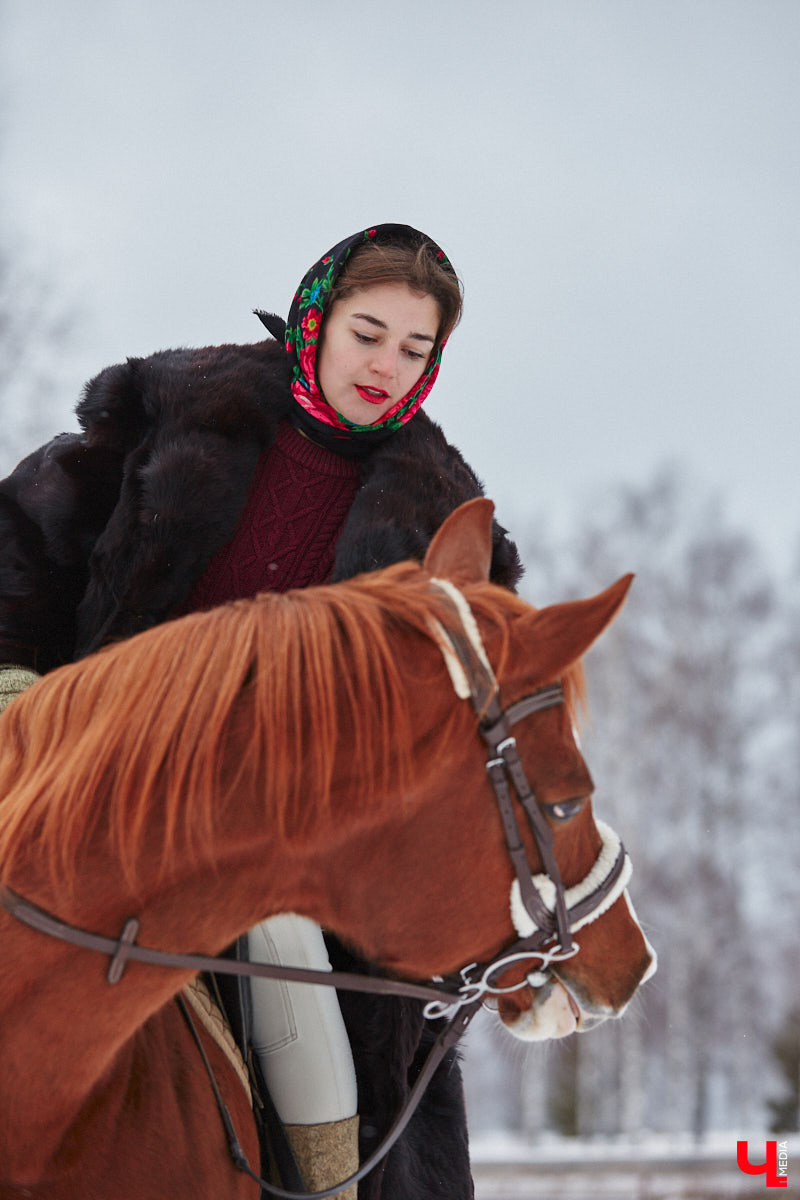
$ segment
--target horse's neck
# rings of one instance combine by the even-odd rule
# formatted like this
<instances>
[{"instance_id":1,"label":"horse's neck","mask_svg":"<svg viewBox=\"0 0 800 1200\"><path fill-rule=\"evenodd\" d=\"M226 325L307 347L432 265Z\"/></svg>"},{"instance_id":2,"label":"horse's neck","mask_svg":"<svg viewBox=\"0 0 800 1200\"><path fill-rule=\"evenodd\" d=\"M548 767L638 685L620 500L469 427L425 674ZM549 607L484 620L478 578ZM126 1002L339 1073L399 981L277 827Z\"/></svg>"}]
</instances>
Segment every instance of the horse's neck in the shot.
<instances>
[{"instance_id":1,"label":"horse's neck","mask_svg":"<svg viewBox=\"0 0 800 1200\"><path fill-rule=\"evenodd\" d=\"M371 898L389 864L396 871L394 837L399 819L408 822L419 812L432 780L447 764L438 759L439 727L454 701L449 689L413 715L415 787L407 796L390 790L354 808L350 794L354 767L344 746L329 802L318 806L310 789L306 789L313 818L280 836L282 796L263 796L268 769L218 806L213 841L205 855L177 837L168 870L158 872L166 834L163 806L154 795L135 856L131 881L110 852L107 830L114 826L113 796L79 851L79 862L65 890L52 881L36 839L5 881L14 890L73 925L116 938L130 916L140 919L138 943L171 951L215 955L259 919L283 911L301 912L369 952L381 948L381 916ZM47 1113L47 1132L37 1126L35 1153L44 1161L80 1107L127 1057L132 1036L185 985L192 973L129 963L121 982L113 987L106 982L107 961L99 954L48 938L0 912L4 962L0 978L0 1094L20 1094L20 1080L25 1080L25 1112ZM54 1043L69 1071L52 1072ZM20 1147L28 1136L22 1123L8 1134ZM420 707L409 684L409 709Z\"/></svg>"},{"instance_id":2,"label":"horse's neck","mask_svg":"<svg viewBox=\"0 0 800 1200\"><path fill-rule=\"evenodd\" d=\"M233 804L229 799L216 822L211 853L199 855L179 842L166 873L158 870L165 833L159 804L155 801L133 865L133 883L110 853L106 830L113 819L111 811L100 820L91 839L81 847L80 860L66 890L50 879L35 843L6 882L17 892L71 924L116 937L131 916L140 920L139 943L169 950L215 955L264 916L287 911L299 912L357 942L363 909L342 899L362 887L368 895L373 874L382 869L381 844L401 809L405 820L413 815L415 800L397 795L374 795L356 814L352 811L346 770L333 786L329 802L314 810L300 832L280 837L282 797L263 797L263 780L245 785ZM183 986L190 974L135 966L136 992L126 987L110 988L104 981L105 965L99 955L55 941L19 925L0 912L0 922L17 959L0 977L0 1017L49 977L67 979L75 996L70 1023L72 1035L86 1013L88 1034L92 1011L101 1003L108 1014L114 1042L121 1043L143 1019ZM428 767L419 762L422 792ZM21 992L14 988L14 979L27 981Z\"/></svg>"}]
</instances>

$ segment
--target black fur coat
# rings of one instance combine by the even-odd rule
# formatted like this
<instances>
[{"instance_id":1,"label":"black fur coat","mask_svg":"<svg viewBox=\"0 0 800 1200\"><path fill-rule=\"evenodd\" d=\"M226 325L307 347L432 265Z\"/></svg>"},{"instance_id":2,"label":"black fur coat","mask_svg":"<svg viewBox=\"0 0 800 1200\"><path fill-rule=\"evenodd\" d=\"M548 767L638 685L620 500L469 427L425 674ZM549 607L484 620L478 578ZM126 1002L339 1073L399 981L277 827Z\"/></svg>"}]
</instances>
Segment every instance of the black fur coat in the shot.
<instances>
[{"instance_id":1,"label":"black fur coat","mask_svg":"<svg viewBox=\"0 0 800 1200\"><path fill-rule=\"evenodd\" d=\"M82 433L60 435L28 457L0 487L0 660L45 671L167 619L183 601L209 561L234 533L260 453L270 445L291 404L285 351L278 341L269 340L256 344L163 352L108 368L88 384L77 411ZM482 493L477 477L426 414L420 411L406 426L370 451L361 462L362 482L337 543L333 580L413 557L421 558L434 532L457 504ZM460 1071L453 1055L441 1067L410 1126L385 1163L360 1186L362 1200L465 1200L472 1195ZM340 999L352 1042L358 1080L363 1158L390 1124L419 1069L421 1053L431 1039L416 1002L344 995ZM516 548L495 525L492 575L496 582L513 588L521 574ZM343 947L332 946L333 965L351 965Z\"/></svg>"}]
</instances>

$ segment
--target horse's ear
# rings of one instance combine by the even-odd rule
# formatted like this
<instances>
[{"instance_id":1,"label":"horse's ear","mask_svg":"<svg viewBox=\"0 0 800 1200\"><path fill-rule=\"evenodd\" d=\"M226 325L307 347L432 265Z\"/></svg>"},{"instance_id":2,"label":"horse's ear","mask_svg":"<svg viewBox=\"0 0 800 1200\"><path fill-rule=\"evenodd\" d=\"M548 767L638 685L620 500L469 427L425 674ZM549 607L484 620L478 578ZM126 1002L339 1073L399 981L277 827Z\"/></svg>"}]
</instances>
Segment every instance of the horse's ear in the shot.
<instances>
[{"instance_id":1,"label":"horse's ear","mask_svg":"<svg viewBox=\"0 0 800 1200\"><path fill-rule=\"evenodd\" d=\"M434 536L425 555L424 567L433 576L464 584L489 580L492 552L492 521L494 510L494 503L487 498L479 497L463 503L449 515Z\"/></svg>"},{"instance_id":2,"label":"horse's ear","mask_svg":"<svg viewBox=\"0 0 800 1200\"><path fill-rule=\"evenodd\" d=\"M629 573L596 597L553 605L525 616L522 620L536 639L535 646L528 649L537 668L537 675L543 683L555 679L570 665L582 657L594 642L613 620L624 602L634 577Z\"/></svg>"}]
</instances>

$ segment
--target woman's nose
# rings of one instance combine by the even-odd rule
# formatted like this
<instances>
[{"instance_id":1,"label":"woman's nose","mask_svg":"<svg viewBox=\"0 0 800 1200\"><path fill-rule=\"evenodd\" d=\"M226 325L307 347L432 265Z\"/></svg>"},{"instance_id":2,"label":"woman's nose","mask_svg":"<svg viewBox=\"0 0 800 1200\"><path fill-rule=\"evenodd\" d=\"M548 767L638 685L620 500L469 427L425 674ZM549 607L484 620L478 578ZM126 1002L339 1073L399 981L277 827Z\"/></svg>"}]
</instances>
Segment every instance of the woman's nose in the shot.
<instances>
[{"instance_id":1,"label":"woman's nose","mask_svg":"<svg viewBox=\"0 0 800 1200\"><path fill-rule=\"evenodd\" d=\"M391 347L385 346L375 347L370 363L372 371L384 378L390 378L394 376L396 369L396 351Z\"/></svg>"}]
</instances>

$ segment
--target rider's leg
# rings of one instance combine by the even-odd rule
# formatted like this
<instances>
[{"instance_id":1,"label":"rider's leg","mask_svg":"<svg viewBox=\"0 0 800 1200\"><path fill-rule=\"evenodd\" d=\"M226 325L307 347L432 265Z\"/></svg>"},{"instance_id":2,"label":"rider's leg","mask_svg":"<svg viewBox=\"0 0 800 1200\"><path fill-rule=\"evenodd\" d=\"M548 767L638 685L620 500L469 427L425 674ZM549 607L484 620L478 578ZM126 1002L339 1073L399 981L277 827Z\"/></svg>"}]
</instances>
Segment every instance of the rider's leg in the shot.
<instances>
[{"instance_id":1,"label":"rider's leg","mask_svg":"<svg viewBox=\"0 0 800 1200\"><path fill-rule=\"evenodd\" d=\"M334 988L251 978L253 1045L271 1096L292 1145L307 1189L323 1191L355 1171L358 1165L356 1083L351 1050ZM295 914L283 914L260 923L248 935L250 960L331 970L321 930L313 921ZM342 1194L355 1200L355 1187Z\"/></svg>"}]
</instances>

